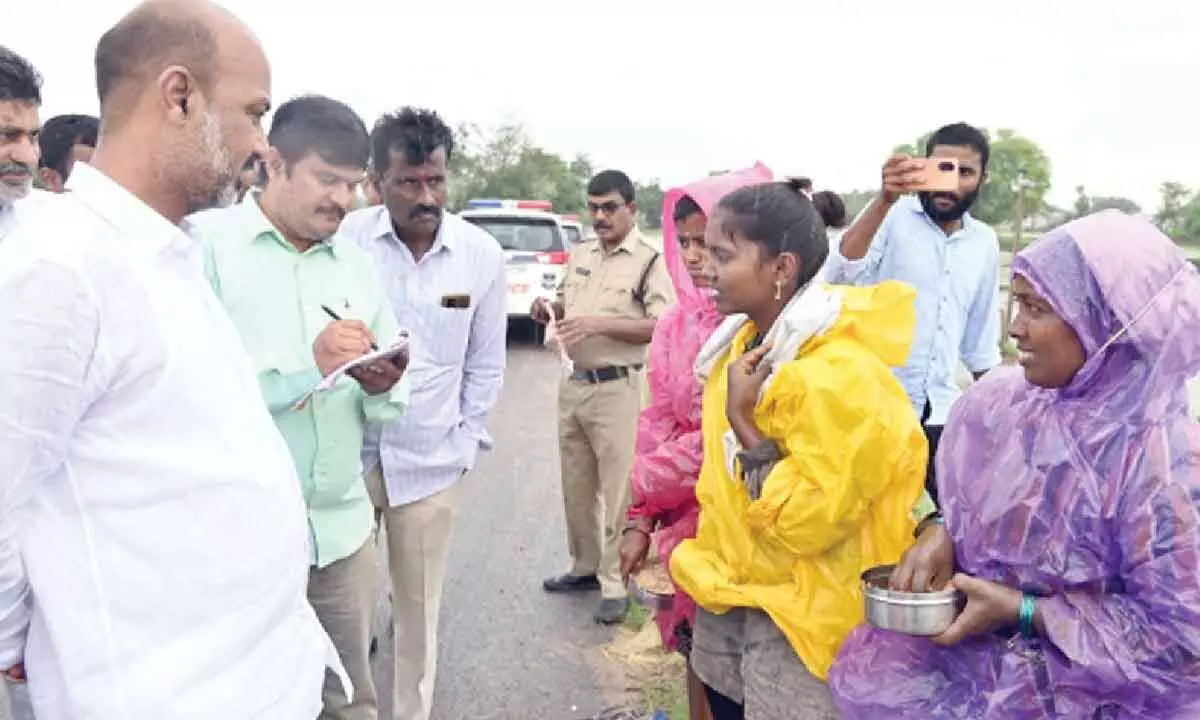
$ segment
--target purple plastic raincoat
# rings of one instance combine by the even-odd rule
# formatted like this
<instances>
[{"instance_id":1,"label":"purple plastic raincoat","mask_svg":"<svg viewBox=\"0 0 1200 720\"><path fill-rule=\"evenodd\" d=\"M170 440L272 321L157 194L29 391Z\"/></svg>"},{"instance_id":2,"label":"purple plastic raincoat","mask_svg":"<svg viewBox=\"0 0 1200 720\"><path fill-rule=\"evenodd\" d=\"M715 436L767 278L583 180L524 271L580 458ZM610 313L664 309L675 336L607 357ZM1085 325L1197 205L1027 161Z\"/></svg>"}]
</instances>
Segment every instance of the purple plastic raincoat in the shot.
<instances>
[{"instance_id":1,"label":"purple plastic raincoat","mask_svg":"<svg viewBox=\"0 0 1200 720\"><path fill-rule=\"evenodd\" d=\"M699 509L694 490L703 458L700 433L702 388L693 375L693 364L702 345L723 319L708 293L697 288L689 276L676 237L673 214L679 199L688 194L708 216L722 197L742 187L772 181L772 172L760 163L750 168L705 178L686 186L671 189L663 196L663 256L676 291L677 301L657 322L649 351L649 385L653 400L640 416L634 468L632 474L633 502L628 514L630 519L645 517L657 521L655 538L659 555L665 565L680 540L695 536ZM676 646L675 630L682 621L694 621L695 604L677 588L671 610L657 613L656 618L665 645L672 650Z\"/></svg>"},{"instance_id":2,"label":"purple plastic raincoat","mask_svg":"<svg viewBox=\"0 0 1200 720\"><path fill-rule=\"evenodd\" d=\"M845 718L1200 718L1200 427L1188 417L1184 381L1200 369L1200 277L1176 247L1147 221L1111 211L1080 219L1050 233L1018 256L1013 265L1078 333L1089 359L1067 387L1054 391L1029 385L1019 368L997 369L971 389L951 411L937 460L943 510L960 571L1036 594L1047 635L1032 642L985 635L944 650L923 639L861 627L844 644L828 680Z\"/></svg>"}]
</instances>

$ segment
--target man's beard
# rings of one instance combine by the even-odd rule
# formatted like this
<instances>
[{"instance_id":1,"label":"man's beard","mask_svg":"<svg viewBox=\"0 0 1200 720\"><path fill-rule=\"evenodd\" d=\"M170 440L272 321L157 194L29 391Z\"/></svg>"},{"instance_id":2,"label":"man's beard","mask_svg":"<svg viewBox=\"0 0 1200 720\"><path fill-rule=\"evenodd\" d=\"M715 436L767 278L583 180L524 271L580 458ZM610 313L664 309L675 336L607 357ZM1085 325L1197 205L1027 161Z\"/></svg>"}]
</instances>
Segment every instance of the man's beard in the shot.
<instances>
[{"instance_id":1,"label":"man's beard","mask_svg":"<svg viewBox=\"0 0 1200 720\"><path fill-rule=\"evenodd\" d=\"M216 207L227 207L237 200L236 182L238 174L233 162L233 156L223 140L220 124L212 114L206 114L203 118L200 137L200 155L209 163L204 178L209 186L190 195L187 212L192 213Z\"/></svg>"},{"instance_id":2,"label":"man's beard","mask_svg":"<svg viewBox=\"0 0 1200 720\"><path fill-rule=\"evenodd\" d=\"M919 200L927 216L933 221L938 224L954 222L960 220L973 205L979 196L980 188L976 188L974 191L961 198L950 192L934 192L922 191L918 193ZM935 206L933 201L938 198L945 198L955 203L952 207L946 210L940 210Z\"/></svg>"},{"instance_id":3,"label":"man's beard","mask_svg":"<svg viewBox=\"0 0 1200 720\"><path fill-rule=\"evenodd\" d=\"M0 166L0 174L7 174L28 171L28 179L19 185L11 185L0 181L0 207L6 207L25 197L31 192L33 183L33 172L31 168L19 163L6 163Z\"/></svg>"}]
</instances>

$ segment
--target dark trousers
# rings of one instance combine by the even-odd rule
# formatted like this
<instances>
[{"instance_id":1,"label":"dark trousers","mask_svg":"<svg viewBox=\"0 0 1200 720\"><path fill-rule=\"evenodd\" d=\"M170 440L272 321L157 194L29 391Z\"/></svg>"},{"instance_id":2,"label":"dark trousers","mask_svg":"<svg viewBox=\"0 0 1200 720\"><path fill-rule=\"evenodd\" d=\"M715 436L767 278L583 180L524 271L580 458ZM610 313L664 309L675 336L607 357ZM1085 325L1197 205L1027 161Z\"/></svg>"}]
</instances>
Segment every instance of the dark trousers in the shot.
<instances>
[{"instance_id":1,"label":"dark trousers","mask_svg":"<svg viewBox=\"0 0 1200 720\"><path fill-rule=\"evenodd\" d=\"M936 469L935 460L944 425L927 425L926 422L931 415L931 404L927 401L922 412L921 423L928 442L929 455L925 479L925 487L934 504L938 504L938 492L936 478Z\"/></svg>"},{"instance_id":2,"label":"dark trousers","mask_svg":"<svg viewBox=\"0 0 1200 720\"><path fill-rule=\"evenodd\" d=\"M713 720L744 720L744 706L735 702L726 696L705 685L705 690L709 703L710 710Z\"/></svg>"}]
</instances>

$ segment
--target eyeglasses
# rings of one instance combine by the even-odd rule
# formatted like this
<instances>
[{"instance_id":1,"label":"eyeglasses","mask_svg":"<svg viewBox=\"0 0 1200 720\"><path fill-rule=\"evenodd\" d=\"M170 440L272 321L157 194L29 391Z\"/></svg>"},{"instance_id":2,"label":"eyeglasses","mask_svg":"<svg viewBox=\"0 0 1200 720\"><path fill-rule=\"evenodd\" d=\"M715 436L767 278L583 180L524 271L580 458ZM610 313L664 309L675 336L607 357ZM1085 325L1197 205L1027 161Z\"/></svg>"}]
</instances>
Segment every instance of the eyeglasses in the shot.
<instances>
[{"instance_id":1,"label":"eyeglasses","mask_svg":"<svg viewBox=\"0 0 1200 720\"><path fill-rule=\"evenodd\" d=\"M602 203L587 203L587 209L593 216L602 212L607 215L612 215L626 206L626 204L614 201L610 201Z\"/></svg>"}]
</instances>

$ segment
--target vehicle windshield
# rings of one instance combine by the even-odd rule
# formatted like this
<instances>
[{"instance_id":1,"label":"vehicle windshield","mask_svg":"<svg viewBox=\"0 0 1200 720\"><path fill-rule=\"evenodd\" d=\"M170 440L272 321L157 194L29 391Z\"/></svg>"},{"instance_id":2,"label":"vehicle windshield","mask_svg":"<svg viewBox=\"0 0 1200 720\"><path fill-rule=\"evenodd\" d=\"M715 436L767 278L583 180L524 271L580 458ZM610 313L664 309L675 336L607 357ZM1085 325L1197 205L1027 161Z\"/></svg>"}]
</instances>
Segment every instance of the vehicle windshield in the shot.
<instances>
[{"instance_id":1,"label":"vehicle windshield","mask_svg":"<svg viewBox=\"0 0 1200 720\"><path fill-rule=\"evenodd\" d=\"M569 243L573 245L581 242L582 236L580 229L574 226L565 226L564 229Z\"/></svg>"},{"instance_id":2,"label":"vehicle windshield","mask_svg":"<svg viewBox=\"0 0 1200 720\"><path fill-rule=\"evenodd\" d=\"M564 250L558 224L552 221L533 218L505 217L466 217L465 219L482 228L495 237L503 249L513 251L536 252L552 252Z\"/></svg>"}]
</instances>

